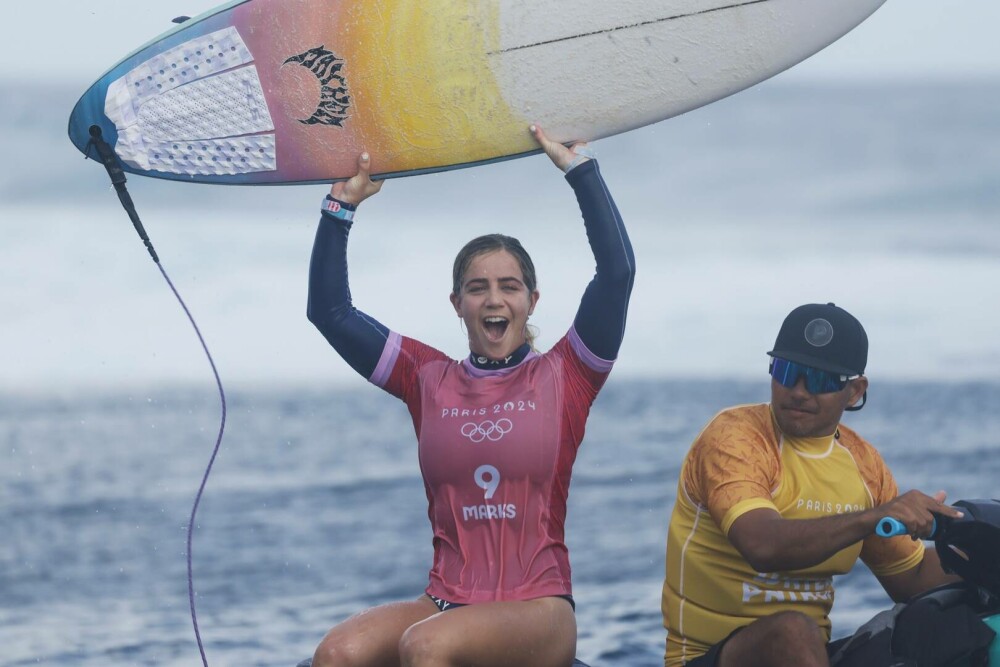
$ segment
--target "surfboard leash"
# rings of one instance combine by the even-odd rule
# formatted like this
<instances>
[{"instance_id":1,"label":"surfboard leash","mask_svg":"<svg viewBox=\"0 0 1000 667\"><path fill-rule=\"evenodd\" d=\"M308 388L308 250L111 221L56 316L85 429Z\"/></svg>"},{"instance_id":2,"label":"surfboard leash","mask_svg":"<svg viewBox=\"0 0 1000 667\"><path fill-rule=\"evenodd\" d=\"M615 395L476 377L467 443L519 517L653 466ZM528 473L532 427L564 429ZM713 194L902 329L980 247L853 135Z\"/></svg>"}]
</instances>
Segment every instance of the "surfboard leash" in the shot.
<instances>
[{"instance_id":1,"label":"surfboard leash","mask_svg":"<svg viewBox=\"0 0 1000 667\"><path fill-rule=\"evenodd\" d=\"M221 420L219 432L210 458L195 498L188 523L186 549L188 594L191 617L198 647L204 667L209 667L197 620L193 580L192 552L193 548L193 535L197 511L213 466L219 452L224 432L227 410L225 394L216 365L202 334L192 314L164 268L142 224L126 186L126 176L112 148L103 138L101 128L96 125L89 127L90 138L84 154L89 158L91 146L95 149L99 159L106 169L121 203L148 252L185 313L195 332L211 367L220 396L221 406Z\"/></svg>"}]
</instances>

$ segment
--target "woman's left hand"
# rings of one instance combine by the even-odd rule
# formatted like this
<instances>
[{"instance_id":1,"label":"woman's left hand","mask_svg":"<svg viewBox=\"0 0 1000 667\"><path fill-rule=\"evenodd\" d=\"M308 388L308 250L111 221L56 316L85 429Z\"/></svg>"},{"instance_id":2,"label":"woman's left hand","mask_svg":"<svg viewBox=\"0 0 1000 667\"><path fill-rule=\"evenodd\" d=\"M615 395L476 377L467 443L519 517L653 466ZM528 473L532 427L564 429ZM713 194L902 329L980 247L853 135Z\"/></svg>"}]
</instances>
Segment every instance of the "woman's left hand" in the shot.
<instances>
[{"instance_id":1,"label":"woman's left hand","mask_svg":"<svg viewBox=\"0 0 1000 667\"><path fill-rule=\"evenodd\" d=\"M586 153L590 153L589 145L585 142L575 142L569 147L549 139L539 125L535 124L529 128L533 136L553 163L563 171L567 172L576 165L591 159Z\"/></svg>"},{"instance_id":2,"label":"woman's left hand","mask_svg":"<svg viewBox=\"0 0 1000 667\"><path fill-rule=\"evenodd\" d=\"M357 206L364 200L380 191L384 181L372 181L370 177L370 155L364 151L357 159L358 170L356 174L348 180L334 183L331 188L330 195L337 200Z\"/></svg>"}]
</instances>

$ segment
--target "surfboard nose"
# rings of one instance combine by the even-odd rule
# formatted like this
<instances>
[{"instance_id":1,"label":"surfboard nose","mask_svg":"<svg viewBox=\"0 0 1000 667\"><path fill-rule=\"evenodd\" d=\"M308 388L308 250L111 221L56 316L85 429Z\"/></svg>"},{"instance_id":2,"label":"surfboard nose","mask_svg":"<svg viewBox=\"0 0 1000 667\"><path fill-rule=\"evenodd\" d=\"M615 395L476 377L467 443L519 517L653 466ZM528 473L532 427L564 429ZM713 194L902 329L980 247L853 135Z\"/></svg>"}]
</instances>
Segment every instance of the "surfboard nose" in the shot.
<instances>
[{"instance_id":1,"label":"surfboard nose","mask_svg":"<svg viewBox=\"0 0 1000 667\"><path fill-rule=\"evenodd\" d=\"M94 158L98 157L89 148L91 137L90 128L95 125L99 127L105 141L114 146L117 140L117 131L114 124L105 117L102 110L93 101L99 97L88 92L75 105L70 115L67 130L70 140L79 151L85 155Z\"/></svg>"}]
</instances>

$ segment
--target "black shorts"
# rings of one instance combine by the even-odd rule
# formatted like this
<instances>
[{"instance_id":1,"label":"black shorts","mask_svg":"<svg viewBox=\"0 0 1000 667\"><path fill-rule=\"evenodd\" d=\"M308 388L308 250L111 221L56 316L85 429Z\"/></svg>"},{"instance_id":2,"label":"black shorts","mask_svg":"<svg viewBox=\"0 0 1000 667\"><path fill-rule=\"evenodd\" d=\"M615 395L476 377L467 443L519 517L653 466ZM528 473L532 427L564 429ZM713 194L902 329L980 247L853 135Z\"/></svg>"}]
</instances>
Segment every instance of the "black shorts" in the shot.
<instances>
[{"instance_id":1,"label":"black shorts","mask_svg":"<svg viewBox=\"0 0 1000 667\"><path fill-rule=\"evenodd\" d=\"M439 598L428 593L427 596L442 612L450 609L467 606L467 603L455 603ZM575 601L571 595L559 595L554 597L565 599L571 606L575 613Z\"/></svg>"},{"instance_id":2,"label":"black shorts","mask_svg":"<svg viewBox=\"0 0 1000 667\"><path fill-rule=\"evenodd\" d=\"M731 638L744 629L745 626L734 630L721 641L711 646L706 653L686 663L686 667L717 667L719 657L723 647Z\"/></svg>"}]
</instances>

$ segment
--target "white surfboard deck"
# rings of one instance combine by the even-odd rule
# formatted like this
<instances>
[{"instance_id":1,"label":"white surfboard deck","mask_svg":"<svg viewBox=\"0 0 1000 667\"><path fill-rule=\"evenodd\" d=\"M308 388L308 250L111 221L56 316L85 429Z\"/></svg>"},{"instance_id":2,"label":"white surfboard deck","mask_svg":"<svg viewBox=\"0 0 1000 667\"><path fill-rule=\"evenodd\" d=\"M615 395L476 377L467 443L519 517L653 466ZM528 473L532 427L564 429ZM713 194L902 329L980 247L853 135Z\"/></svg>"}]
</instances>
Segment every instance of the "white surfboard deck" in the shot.
<instances>
[{"instance_id":1,"label":"white surfboard deck","mask_svg":"<svg viewBox=\"0 0 1000 667\"><path fill-rule=\"evenodd\" d=\"M743 90L804 60L845 34L874 12L884 0L403 0L241 0L189 21L126 57L86 92L70 119L70 138L85 151L90 125L99 125L131 172L180 180L225 183L284 183L328 181L352 176L359 151L370 151L375 174L390 176L445 170L529 154L537 149L526 128L535 121L559 141L598 139L666 119Z\"/></svg>"}]
</instances>

